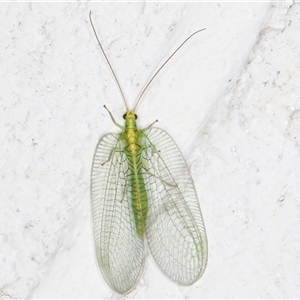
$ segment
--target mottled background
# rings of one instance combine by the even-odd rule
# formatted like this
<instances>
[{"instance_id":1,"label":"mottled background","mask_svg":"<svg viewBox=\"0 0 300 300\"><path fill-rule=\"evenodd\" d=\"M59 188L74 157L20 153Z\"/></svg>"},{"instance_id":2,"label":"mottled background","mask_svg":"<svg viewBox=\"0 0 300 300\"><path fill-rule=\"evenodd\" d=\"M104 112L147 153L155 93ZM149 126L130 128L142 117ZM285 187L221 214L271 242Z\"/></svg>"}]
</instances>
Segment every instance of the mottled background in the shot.
<instances>
[{"instance_id":1,"label":"mottled background","mask_svg":"<svg viewBox=\"0 0 300 300\"><path fill-rule=\"evenodd\" d=\"M116 85L99 49L88 19L88 12L92 10L96 29L116 72L130 106L153 73L188 35L204 26L207 30L193 37L167 65L151 85L137 110L139 124L142 129L158 118L158 125L172 136L186 158L195 182L207 231L209 246L208 265L203 277L194 285L187 287L178 286L163 275L147 253L145 271L139 284L129 297L143 298L295 298L300 296L300 37L300 4L291 2L237 3L140 3L75 3L32 3L1 3L0 36L0 174L1 178L0 215L0 295L4 298L113 298L120 297L108 287L101 275L97 265L93 242L90 196L90 171L96 144L105 133L119 132L102 105L107 105L118 121L122 122L124 106Z\"/></svg>"}]
</instances>

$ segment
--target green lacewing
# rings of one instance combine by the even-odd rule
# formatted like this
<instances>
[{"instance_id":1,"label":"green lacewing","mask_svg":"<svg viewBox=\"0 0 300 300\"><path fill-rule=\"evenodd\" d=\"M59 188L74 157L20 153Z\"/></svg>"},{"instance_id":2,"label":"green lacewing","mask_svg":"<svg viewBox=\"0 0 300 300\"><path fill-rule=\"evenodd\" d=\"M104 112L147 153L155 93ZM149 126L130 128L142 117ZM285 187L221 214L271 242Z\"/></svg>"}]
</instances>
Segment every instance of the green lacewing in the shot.
<instances>
[{"instance_id":1,"label":"green lacewing","mask_svg":"<svg viewBox=\"0 0 300 300\"><path fill-rule=\"evenodd\" d=\"M197 281L202 275L206 267L208 253L206 233L194 184L185 161L180 151L169 134L161 129L153 127L153 123L144 129L138 129L136 119L136 109L144 93L158 73L182 46L195 34L205 29L199 30L190 35L164 63L153 76L142 91L133 108L129 109L123 92L112 67L97 35L90 13L89 17L96 38L106 61L116 81L125 104L126 112L123 117L126 121L124 126L117 123L109 110L105 106L114 124L120 128L121 132L117 134L109 133L102 137L97 145L92 166L91 181L91 195L96 255L101 272L106 282L112 289L121 294L127 294L134 289L142 274L145 258L144 251L145 237L151 253L156 263L165 275L175 282L182 285L190 285Z\"/></svg>"}]
</instances>

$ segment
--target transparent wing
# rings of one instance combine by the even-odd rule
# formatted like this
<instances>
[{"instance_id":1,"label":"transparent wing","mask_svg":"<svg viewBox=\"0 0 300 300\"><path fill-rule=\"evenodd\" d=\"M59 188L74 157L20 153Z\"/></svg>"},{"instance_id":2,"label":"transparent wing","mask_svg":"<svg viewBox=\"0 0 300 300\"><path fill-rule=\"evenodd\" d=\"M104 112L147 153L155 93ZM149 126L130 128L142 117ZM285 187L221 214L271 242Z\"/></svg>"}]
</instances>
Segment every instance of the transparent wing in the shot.
<instances>
[{"instance_id":1,"label":"transparent wing","mask_svg":"<svg viewBox=\"0 0 300 300\"><path fill-rule=\"evenodd\" d=\"M170 136L162 130L157 128L152 128L149 130L144 131L144 142L145 148L143 152L143 160L145 171L145 178L148 194L149 204L146 228L147 241L151 252L155 260L158 265L166 275L179 284L188 285L194 283L203 273L205 269L207 261L207 240L203 221L194 185L187 166L178 148Z\"/></svg>"},{"instance_id":2,"label":"transparent wing","mask_svg":"<svg viewBox=\"0 0 300 300\"><path fill-rule=\"evenodd\" d=\"M108 134L101 139L97 146L92 167L91 182L91 192L96 253L101 272L104 278L110 287L116 291L122 294L130 292L134 287L139 279L142 271L144 262L143 241L137 236L131 203L131 190L128 165L123 143L120 135L116 134Z\"/></svg>"}]
</instances>

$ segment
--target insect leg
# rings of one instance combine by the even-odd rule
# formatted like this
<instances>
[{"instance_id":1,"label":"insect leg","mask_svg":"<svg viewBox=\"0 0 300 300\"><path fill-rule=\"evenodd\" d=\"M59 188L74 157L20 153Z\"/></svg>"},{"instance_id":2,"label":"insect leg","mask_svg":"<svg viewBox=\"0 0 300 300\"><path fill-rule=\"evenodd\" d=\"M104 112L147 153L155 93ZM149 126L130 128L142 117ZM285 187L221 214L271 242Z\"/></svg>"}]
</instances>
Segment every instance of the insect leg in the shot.
<instances>
[{"instance_id":1,"label":"insect leg","mask_svg":"<svg viewBox=\"0 0 300 300\"><path fill-rule=\"evenodd\" d=\"M114 118L112 114L106 106L107 105L102 106L107 110L114 124L120 128L120 129L124 130L124 127L117 123Z\"/></svg>"},{"instance_id":2,"label":"insect leg","mask_svg":"<svg viewBox=\"0 0 300 300\"><path fill-rule=\"evenodd\" d=\"M147 130L156 123L159 121L157 120L156 120L148 126L141 131L143 131Z\"/></svg>"},{"instance_id":3,"label":"insect leg","mask_svg":"<svg viewBox=\"0 0 300 300\"><path fill-rule=\"evenodd\" d=\"M117 152L121 152L123 151L119 149L121 148L114 147L116 148L112 148L112 151L111 149L110 154L107 160L100 164L102 165L102 166L106 163L110 161L112 156L113 156L113 153Z\"/></svg>"},{"instance_id":4,"label":"insect leg","mask_svg":"<svg viewBox=\"0 0 300 300\"><path fill-rule=\"evenodd\" d=\"M128 183L126 185L125 183L123 188L122 195L122 200L121 198L120 202L124 202L122 201L124 200L127 193L128 193L128 190L130 186ZM127 178L126 180L128 180Z\"/></svg>"},{"instance_id":5,"label":"insect leg","mask_svg":"<svg viewBox=\"0 0 300 300\"><path fill-rule=\"evenodd\" d=\"M109 156L107 160L100 164L103 166L104 166L105 163L109 162L113 154L116 150L116 148L113 148L111 151Z\"/></svg>"},{"instance_id":6,"label":"insect leg","mask_svg":"<svg viewBox=\"0 0 300 300\"><path fill-rule=\"evenodd\" d=\"M163 180L161 176L151 173L150 171L144 163L143 164L143 168L149 176L153 176L155 178L159 179L162 183L171 187L172 188L177 188L178 186L176 182L173 183ZM147 148L151 148L151 156L155 154L158 154L159 157L160 150L157 150L155 146L150 141L150 144L146 146L143 147L143 149L147 154Z\"/></svg>"},{"instance_id":7,"label":"insect leg","mask_svg":"<svg viewBox=\"0 0 300 300\"><path fill-rule=\"evenodd\" d=\"M143 168L149 176L152 176L158 179L164 184L170 186L172 188L177 188L178 186L179 185L175 183L173 184L162 179L161 177L154 174L149 171L145 165L143 165Z\"/></svg>"}]
</instances>

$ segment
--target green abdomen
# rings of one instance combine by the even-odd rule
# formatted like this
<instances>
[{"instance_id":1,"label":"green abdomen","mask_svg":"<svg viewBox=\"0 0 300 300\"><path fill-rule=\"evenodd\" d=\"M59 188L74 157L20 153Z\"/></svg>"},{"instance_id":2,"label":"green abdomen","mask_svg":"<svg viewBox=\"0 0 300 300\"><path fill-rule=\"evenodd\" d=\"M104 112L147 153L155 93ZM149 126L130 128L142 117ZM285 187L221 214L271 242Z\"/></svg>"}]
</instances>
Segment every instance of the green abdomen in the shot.
<instances>
[{"instance_id":1,"label":"green abdomen","mask_svg":"<svg viewBox=\"0 0 300 300\"><path fill-rule=\"evenodd\" d=\"M133 155L129 154L128 156L130 167L131 192L132 200L132 206L136 227L137 235L142 238L145 232L147 214L148 210L148 200L143 177L142 173L142 169L141 154Z\"/></svg>"}]
</instances>

